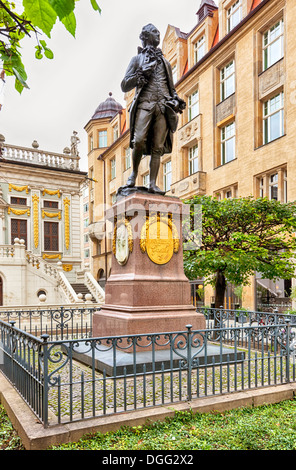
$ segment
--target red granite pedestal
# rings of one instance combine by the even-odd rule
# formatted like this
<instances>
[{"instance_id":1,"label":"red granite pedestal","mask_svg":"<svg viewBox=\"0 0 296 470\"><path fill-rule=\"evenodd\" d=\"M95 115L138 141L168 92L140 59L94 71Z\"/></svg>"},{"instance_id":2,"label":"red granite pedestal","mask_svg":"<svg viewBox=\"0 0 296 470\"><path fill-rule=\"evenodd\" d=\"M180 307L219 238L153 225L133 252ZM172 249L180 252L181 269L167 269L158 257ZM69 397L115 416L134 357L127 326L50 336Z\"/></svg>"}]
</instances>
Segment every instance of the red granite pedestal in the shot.
<instances>
[{"instance_id":1,"label":"red granite pedestal","mask_svg":"<svg viewBox=\"0 0 296 470\"><path fill-rule=\"evenodd\" d=\"M105 287L105 303L100 310L94 314L93 329L94 336L99 337L170 332L186 330L186 325L190 324L195 329L205 329L205 320L203 315L196 313L195 307L191 304L190 285L183 268L183 260L181 223L185 205L177 198L152 194L143 192L136 192L126 197L120 198L107 215L109 220L114 219L115 224L125 220L132 238L128 258L125 264L120 264L113 253L112 258L112 270ZM171 219L174 226L174 246L175 252L171 255L160 240L156 239L148 245L143 238L144 228L148 217L158 217ZM149 246L153 247L153 261L149 255ZM179 247L176 238L176 232L179 239Z\"/></svg>"}]
</instances>

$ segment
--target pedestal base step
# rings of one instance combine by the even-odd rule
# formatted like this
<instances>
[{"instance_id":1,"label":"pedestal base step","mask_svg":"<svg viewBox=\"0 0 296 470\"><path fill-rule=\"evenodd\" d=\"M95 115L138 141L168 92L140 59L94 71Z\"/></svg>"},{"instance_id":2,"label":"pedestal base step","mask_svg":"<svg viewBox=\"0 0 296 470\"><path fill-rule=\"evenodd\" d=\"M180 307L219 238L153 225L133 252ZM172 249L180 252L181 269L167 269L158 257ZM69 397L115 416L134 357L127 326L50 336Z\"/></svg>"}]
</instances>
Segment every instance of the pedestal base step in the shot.
<instances>
[{"instance_id":1,"label":"pedestal base step","mask_svg":"<svg viewBox=\"0 0 296 470\"><path fill-rule=\"evenodd\" d=\"M168 349L154 351L154 361L151 350L137 352L134 357L132 352L129 353L116 349L116 364L114 364L114 351L109 349L104 350L103 346L100 346L101 351L95 351L94 365L95 369L102 373L105 371L106 375L111 377L128 375L130 374L157 371L166 371L171 370L171 364L175 370L180 370L180 362L186 358L186 351L182 357L176 353L172 352ZM205 349L199 350L195 348L191 349L192 359L197 357L198 363L193 362L192 368L203 367L217 366L235 361L236 363L244 361L245 355L242 351L235 354L232 348L223 347L221 352L221 347L213 344L207 346L207 355L205 355ZM88 351L84 352L85 347L81 346L73 351L73 358L79 362L92 367L92 352Z\"/></svg>"}]
</instances>

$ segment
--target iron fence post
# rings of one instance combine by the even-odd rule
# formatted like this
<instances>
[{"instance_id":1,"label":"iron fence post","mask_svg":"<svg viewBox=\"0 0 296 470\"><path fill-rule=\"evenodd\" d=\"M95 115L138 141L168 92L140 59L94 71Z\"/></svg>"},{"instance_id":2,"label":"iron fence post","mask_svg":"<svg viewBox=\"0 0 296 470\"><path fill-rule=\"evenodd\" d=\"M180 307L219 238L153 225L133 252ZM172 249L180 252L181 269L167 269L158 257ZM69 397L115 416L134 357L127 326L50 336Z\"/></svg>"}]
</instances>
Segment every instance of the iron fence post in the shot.
<instances>
[{"instance_id":1,"label":"iron fence post","mask_svg":"<svg viewBox=\"0 0 296 470\"><path fill-rule=\"evenodd\" d=\"M191 349L192 345L192 325L186 325L187 331L187 392L188 396L187 397L188 401L191 401L192 397L192 353Z\"/></svg>"},{"instance_id":2,"label":"iron fence post","mask_svg":"<svg viewBox=\"0 0 296 470\"><path fill-rule=\"evenodd\" d=\"M40 353L42 357L43 355L43 375L42 379L43 383L43 417L44 427L47 428L49 423L48 422L48 343L49 335L44 333L41 337L42 341L43 339L43 343L41 346L42 350Z\"/></svg>"},{"instance_id":3,"label":"iron fence post","mask_svg":"<svg viewBox=\"0 0 296 470\"><path fill-rule=\"evenodd\" d=\"M10 345L11 363L11 368L10 375L12 383L15 384L15 378L14 355L15 351L14 336L15 334L14 329L15 321L10 321L11 328L10 333L10 339L9 343Z\"/></svg>"},{"instance_id":4,"label":"iron fence post","mask_svg":"<svg viewBox=\"0 0 296 470\"><path fill-rule=\"evenodd\" d=\"M290 323L290 319L286 319L286 380L288 384L290 381L290 332L291 328Z\"/></svg>"}]
</instances>

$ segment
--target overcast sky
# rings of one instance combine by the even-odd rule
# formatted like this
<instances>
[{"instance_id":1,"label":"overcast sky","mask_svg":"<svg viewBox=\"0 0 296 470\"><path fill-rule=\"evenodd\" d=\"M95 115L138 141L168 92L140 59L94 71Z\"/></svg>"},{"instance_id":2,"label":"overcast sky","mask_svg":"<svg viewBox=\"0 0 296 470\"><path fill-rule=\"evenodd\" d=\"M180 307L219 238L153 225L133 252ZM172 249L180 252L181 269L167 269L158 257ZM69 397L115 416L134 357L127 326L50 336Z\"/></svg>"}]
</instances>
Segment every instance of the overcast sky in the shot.
<instances>
[{"instance_id":1,"label":"overcast sky","mask_svg":"<svg viewBox=\"0 0 296 470\"><path fill-rule=\"evenodd\" d=\"M124 96L120 88L120 84L130 60L137 52L137 48L140 44L139 35L143 26L151 22L161 31L161 42L169 24L178 27L184 32L189 32L195 25L197 21L196 13L200 4L199 0L97 0L102 10L101 15L93 10L89 0L78 0L76 8L77 29L75 39L66 31L63 25L57 24L53 28L51 40L44 36L46 43L53 51L55 56L53 60L44 59L40 60L35 59L35 38L26 40L23 47L23 62L27 71L29 90L24 90L21 95L14 89L14 79L7 78L4 91L4 102L0 115L0 134L4 135L7 144L31 147L33 140L37 140L41 149L61 153L65 147L70 146L70 139L74 129L80 138L79 151L81 159L80 169L87 170L87 142L84 127L91 117L99 104L107 98L110 91L117 101L124 105Z\"/></svg>"}]
</instances>

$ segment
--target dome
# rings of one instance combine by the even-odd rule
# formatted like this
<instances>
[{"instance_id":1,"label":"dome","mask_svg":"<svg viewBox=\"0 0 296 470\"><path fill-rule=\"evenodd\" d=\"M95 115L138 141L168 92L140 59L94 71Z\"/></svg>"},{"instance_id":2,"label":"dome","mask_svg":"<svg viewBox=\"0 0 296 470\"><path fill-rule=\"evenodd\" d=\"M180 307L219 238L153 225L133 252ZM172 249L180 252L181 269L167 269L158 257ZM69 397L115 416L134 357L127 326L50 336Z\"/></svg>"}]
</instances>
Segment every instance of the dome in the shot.
<instances>
[{"instance_id":1,"label":"dome","mask_svg":"<svg viewBox=\"0 0 296 470\"><path fill-rule=\"evenodd\" d=\"M112 98L112 93L110 92L108 98L98 106L93 116L92 115L92 119L109 118L113 118L117 113L123 109L121 105Z\"/></svg>"}]
</instances>

